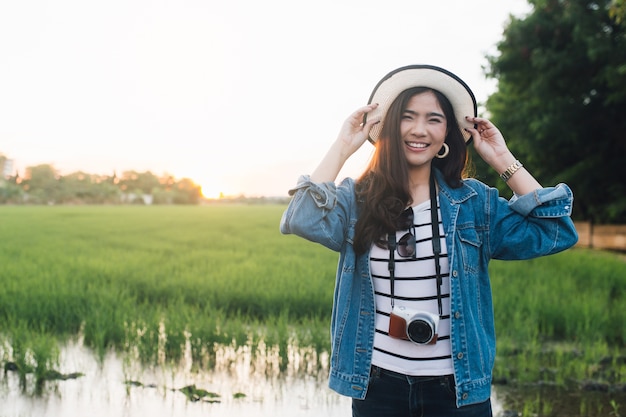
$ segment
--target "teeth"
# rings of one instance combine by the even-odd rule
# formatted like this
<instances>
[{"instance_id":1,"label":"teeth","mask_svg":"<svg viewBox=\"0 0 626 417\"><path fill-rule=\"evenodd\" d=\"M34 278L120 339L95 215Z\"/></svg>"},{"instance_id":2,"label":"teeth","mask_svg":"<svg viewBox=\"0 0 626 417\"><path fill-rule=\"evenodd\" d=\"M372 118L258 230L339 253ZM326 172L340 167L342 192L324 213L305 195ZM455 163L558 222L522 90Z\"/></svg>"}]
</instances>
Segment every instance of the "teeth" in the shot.
<instances>
[{"instance_id":1,"label":"teeth","mask_svg":"<svg viewBox=\"0 0 626 417\"><path fill-rule=\"evenodd\" d=\"M409 147L418 148L426 148L428 145L424 143L418 143L410 142L406 142L406 143Z\"/></svg>"}]
</instances>

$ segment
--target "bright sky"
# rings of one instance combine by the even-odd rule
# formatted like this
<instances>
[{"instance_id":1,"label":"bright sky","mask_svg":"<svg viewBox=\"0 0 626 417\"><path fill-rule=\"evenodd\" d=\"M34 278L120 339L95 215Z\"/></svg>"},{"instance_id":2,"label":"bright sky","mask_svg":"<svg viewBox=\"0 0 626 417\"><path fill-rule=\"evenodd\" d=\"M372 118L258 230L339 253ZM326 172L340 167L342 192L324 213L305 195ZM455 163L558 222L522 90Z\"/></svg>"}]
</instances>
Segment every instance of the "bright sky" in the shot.
<instances>
[{"instance_id":1,"label":"bright sky","mask_svg":"<svg viewBox=\"0 0 626 417\"><path fill-rule=\"evenodd\" d=\"M408 64L434 64L456 73L470 85L479 101L484 101L496 87L482 75L487 53L493 53L509 14L520 16L531 10L525 0L387 0L321 0L306 2L290 0L22 0L0 2L0 152L14 161L14 169L22 175L27 166L51 163L62 175L78 171L109 175L129 170L190 178L203 187L204 195L284 196L300 174L311 172L330 146L347 115L366 103L375 84L389 71ZM339 177L359 175L373 150L367 142L345 167Z\"/></svg>"}]
</instances>

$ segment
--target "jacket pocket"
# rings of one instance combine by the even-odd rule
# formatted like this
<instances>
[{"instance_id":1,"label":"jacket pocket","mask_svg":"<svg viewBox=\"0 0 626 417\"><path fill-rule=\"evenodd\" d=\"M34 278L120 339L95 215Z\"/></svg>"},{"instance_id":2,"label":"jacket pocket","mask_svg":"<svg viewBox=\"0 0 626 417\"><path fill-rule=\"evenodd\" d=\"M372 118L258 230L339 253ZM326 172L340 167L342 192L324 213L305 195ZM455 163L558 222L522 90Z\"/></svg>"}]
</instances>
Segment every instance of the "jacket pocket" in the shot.
<instances>
[{"instance_id":1,"label":"jacket pocket","mask_svg":"<svg viewBox=\"0 0 626 417\"><path fill-rule=\"evenodd\" d=\"M480 263L480 249L482 245L481 237L473 226L466 228L460 228L456 231L460 242L461 254L462 258L463 268L466 273L475 273L478 271Z\"/></svg>"}]
</instances>

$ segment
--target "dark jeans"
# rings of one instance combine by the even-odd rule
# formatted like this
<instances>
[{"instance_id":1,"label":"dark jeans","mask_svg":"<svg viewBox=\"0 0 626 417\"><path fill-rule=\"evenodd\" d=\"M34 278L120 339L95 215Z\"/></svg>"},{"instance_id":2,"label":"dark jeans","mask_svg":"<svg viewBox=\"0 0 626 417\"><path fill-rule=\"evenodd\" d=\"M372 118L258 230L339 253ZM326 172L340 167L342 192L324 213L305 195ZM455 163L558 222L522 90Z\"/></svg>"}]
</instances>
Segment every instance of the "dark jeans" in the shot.
<instances>
[{"instance_id":1,"label":"dark jeans","mask_svg":"<svg viewBox=\"0 0 626 417\"><path fill-rule=\"evenodd\" d=\"M415 377L403 375L376 367L372 367L367 395L364 400L352 399L352 417L447 417L452 416L475 417L492 417L492 412L490 399L483 403L470 405L457 408L455 401L455 385L453 376L429 377Z\"/></svg>"}]
</instances>

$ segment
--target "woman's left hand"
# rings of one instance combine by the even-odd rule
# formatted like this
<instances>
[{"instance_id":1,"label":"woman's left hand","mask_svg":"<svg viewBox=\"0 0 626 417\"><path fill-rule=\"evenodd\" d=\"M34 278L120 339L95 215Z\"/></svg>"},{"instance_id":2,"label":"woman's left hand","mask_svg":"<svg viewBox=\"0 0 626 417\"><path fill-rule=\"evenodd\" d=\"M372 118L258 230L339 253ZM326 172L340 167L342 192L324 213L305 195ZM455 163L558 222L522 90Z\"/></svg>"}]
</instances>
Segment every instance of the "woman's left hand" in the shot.
<instances>
[{"instance_id":1,"label":"woman's left hand","mask_svg":"<svg viewBox=\"0 0 626 417\"><path fill-rule=\"evenodd\" d=\"M515 159L507 146L503 136L497 127L488 119L476 117L466 117L466 120L477 126L474 128L469 128L465 129L472 135L475 149L482 159L499 172L501 172L512 163Z\"/></svg>"},{"instance_id":2,"label":"woman's left hand","mask_svg":"<svg viewBox=\"0 0 626 417\"><path fill-rule=\"evenodd\" d=\"M481 158L493 168L499 175L506 171L516 160L514 156L509 150L501 133L496 126L487 119L475 117L466 117L467 121L475 125L477 127L465 129L472 135L474 143L474 147ZM542 187L540 184L525 167L521 167L506 183L513 191L516 195L524 195Z\"/></svg>"}]
</instances>

